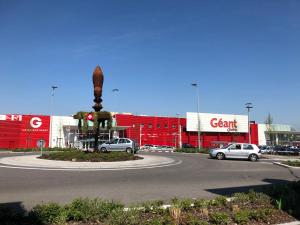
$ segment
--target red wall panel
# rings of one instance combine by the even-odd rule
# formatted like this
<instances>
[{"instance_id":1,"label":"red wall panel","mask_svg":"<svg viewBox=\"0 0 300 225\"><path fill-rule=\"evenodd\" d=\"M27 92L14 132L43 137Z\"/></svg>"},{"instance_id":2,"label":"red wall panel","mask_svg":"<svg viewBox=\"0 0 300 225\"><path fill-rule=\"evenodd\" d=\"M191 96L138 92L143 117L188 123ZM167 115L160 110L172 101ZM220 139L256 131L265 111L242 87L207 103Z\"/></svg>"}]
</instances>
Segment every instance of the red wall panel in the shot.
<instances>
[{"instance_id":1,"label":"red wall panel","mask_svg":"<svg viewBox=\"0 0 300 225\"><path fill-rule=\"evenodd\" d=\"M117 126L128 126L124 134L125 136L134 140L139 144L141 138L141 145L147 144L175 146L175 143L178 147L178 118L174 117L162 117L142 116L138 116L121 114L116 115ZM227 143L232 142L248 142L248 133L223 133L201 132L201 139L202 147L208 148L213 146L217 142L223 142ZM198 132L186 132L186 118L180 118L179 121L182 129L181 136L181 143L188 143L194 146L198 146ZM257 133L257 124L251 124L252 134L252 143L257 144L258 140Z\"/></svg>"},{"instance_id":2,"label":"red wall panel","mask_svg":"<svg viewBox=\"0 0 300 225\"><path fill-rule=\"evenodd\" d=\"M0 148L6 148L10 149L21 148L36 148L36 144L39 139L43 139L47 143L44 145L48 148L49 144L50 116L29 115L2 115L0 122Z\"/></svg>"}]
</instances>

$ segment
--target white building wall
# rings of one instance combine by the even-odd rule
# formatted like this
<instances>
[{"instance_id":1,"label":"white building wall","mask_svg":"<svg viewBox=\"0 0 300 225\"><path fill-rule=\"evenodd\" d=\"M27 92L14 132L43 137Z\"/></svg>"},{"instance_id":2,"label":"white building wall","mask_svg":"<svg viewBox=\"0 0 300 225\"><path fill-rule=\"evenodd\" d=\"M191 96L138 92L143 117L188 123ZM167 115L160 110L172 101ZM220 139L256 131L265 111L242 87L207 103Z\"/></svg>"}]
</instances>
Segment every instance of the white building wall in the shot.
<instances>
[{"instance_id":1,"label":"white building wall","mask_svg":"<svg viewBox=\"0 0 300 225\"><path fill-rule=\"evenodd\" d=\"M267 142L268 136L267 138L265 132L267 129L265 124L258 124L258 144L261 145L266 145L267 143Z\"/></svg>"},{"instance_id":2,"label":"white building wall","mask_svg":"<svg viewBox=\"0 0 300 225\"><path fill-rule=\"evenodd\" d=\"M78 125L78 121L72 117L70 116L51 116L50 135L49 144L50 142L50 147L67 147L66 144L68 141L68 137L65 132L69 125L70 126L76 126Z\"/></svg>"},{"instance_id":3,"label":"white building wall","mask_svg":"<svg viewBox=\"0 0 300 225\"><path fill-rule=\"evenodd\" d=\"M267 126L266 124L258 124L258 144L261 145L267 145L267 141L271 139L270 138L268 134L266 134L266 131L268 131ZM270 130L273 131L279 131L277 132L283 131L281 132L288 131L286 132L292 131L292 129L291 125L281 124L272 124Z\"/></svg>"}]
</instances>

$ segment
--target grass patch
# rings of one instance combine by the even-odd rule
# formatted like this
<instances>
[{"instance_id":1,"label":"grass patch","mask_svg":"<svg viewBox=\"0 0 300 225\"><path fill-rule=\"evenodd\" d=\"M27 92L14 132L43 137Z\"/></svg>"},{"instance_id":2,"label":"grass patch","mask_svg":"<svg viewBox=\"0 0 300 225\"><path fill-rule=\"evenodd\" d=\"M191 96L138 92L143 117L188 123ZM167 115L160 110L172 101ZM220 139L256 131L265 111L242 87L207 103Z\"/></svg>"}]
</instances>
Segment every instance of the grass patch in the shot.
<instances>
[{"instance_id":1,"label":"grass patch","mask_svg":"<svg viewBox=\"0 0 300 225\"><path fill-rule=\"evenodd\" d=\"M291 161L289 160L281 163L283 164L295 167L300 167L300 161L299 160Z\"/></svg>"},{"instance_id":2,"label":"grass patch","mask_svg":"<svg viewBox=\"0 0 300 225\"><path fill-rule=\"evenodd\" d=\"M55 152L44 154L39 158L53 160L71 161L78 162L110 162L121 161L136 160L141 159L143 158L126 152L95 152L89 153L77 150L73 151Z\"/></svg>"}]
</instances>

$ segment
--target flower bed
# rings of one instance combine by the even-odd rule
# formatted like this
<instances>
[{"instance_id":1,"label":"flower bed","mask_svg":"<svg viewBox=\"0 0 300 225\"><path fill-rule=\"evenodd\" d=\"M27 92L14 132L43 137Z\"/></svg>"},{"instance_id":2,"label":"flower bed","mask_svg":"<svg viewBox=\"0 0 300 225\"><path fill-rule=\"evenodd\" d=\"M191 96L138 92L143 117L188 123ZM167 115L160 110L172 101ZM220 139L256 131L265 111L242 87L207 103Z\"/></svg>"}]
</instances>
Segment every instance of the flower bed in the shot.
<instances>
[{"instance_id":1,"label":"flower bed","mask_svg":"<svg viewBox=\"0 0 300 225\"><path fill-rule=\"evenodd\" d=\"M68 161L85 162L112 162L121 161L136 160L141 159L143 158L126 152L99 152L101 153L95 152L89 152L89 153L77 150L73 151L55 152L44 154L40 157L41 159L56 160Z\"/></svg>"},{"instance_id":2,"label":"flower bed","mask_svg":"<svg viewBox=\"0 0 300 225\"><path fill-rule=\"evenodd\" d=\"M151 225L161 225L166 224L173 225L204 225L213 224L217 225L228 224L251 224L255 225L272 224L295 221L293 217L278 208L271 197L265 194L250 191L249 193L238 193L233 195L230 202L224 197L218 197L212 200L198 199L173 199L168 207L163 205L164 201L158 201L146 202L140 205L130 208L125 209L123 204L116 202L106 201L99 199L75 199L72 203L64 205L60 205L56 203L51 203L35 206L28 214L24 213L17 213L0 208L0 221L5 224L50 224L87 225L91 224L108 225L138 225L142 224ZM5 223L7 221L11 223Z\"/></svg>"}]
</instances>

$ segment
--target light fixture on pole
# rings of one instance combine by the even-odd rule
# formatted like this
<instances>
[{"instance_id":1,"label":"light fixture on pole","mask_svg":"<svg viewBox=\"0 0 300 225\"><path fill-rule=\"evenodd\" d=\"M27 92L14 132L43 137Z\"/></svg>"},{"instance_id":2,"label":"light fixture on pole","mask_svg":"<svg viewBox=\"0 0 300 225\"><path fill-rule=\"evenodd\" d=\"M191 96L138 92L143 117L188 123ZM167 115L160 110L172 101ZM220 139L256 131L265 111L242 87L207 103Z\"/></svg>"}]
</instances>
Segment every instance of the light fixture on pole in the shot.
<instances>
[{"instance_id":1,"label":"light fixture on pole","mask_svg":"<svg viewBox=\"0 0 300 225\"><path fill-rule=\"evenodd\" d=\"M192 83L191 85L196 88L197 94L197 111L198 127L198 147L199 151L201 149L200 128L200 122L199 107L199 87L197 83Z\"/></svg>"},{"instance_id":2,"label":"light fixture on pole","mask_svg":"<svg viewBox=\"0 0 300 225\"><path fill-rule=\"evenodd\" d=\"M119 92L120 90L118 88L114 88L113 90L112 88L112 92L115 93ZM118 98L117 100L117 94L115 99L116 101L116 107L118 105L117 102ZM117 112L116 108L115 111Z\"/></svg>"},{"instance_id":3,"label":"light fixture on pole","mask_svg":"<svg viewBox=\"0 0 300 225\"><path fill-rule=\"evenodd\" d=\"M252 103L246 103L245 106L246 109L247 107L248 115L248 142L251 143L251 136L250 121L250 109L253 108Z\"/></svg>"}]
</instances>

